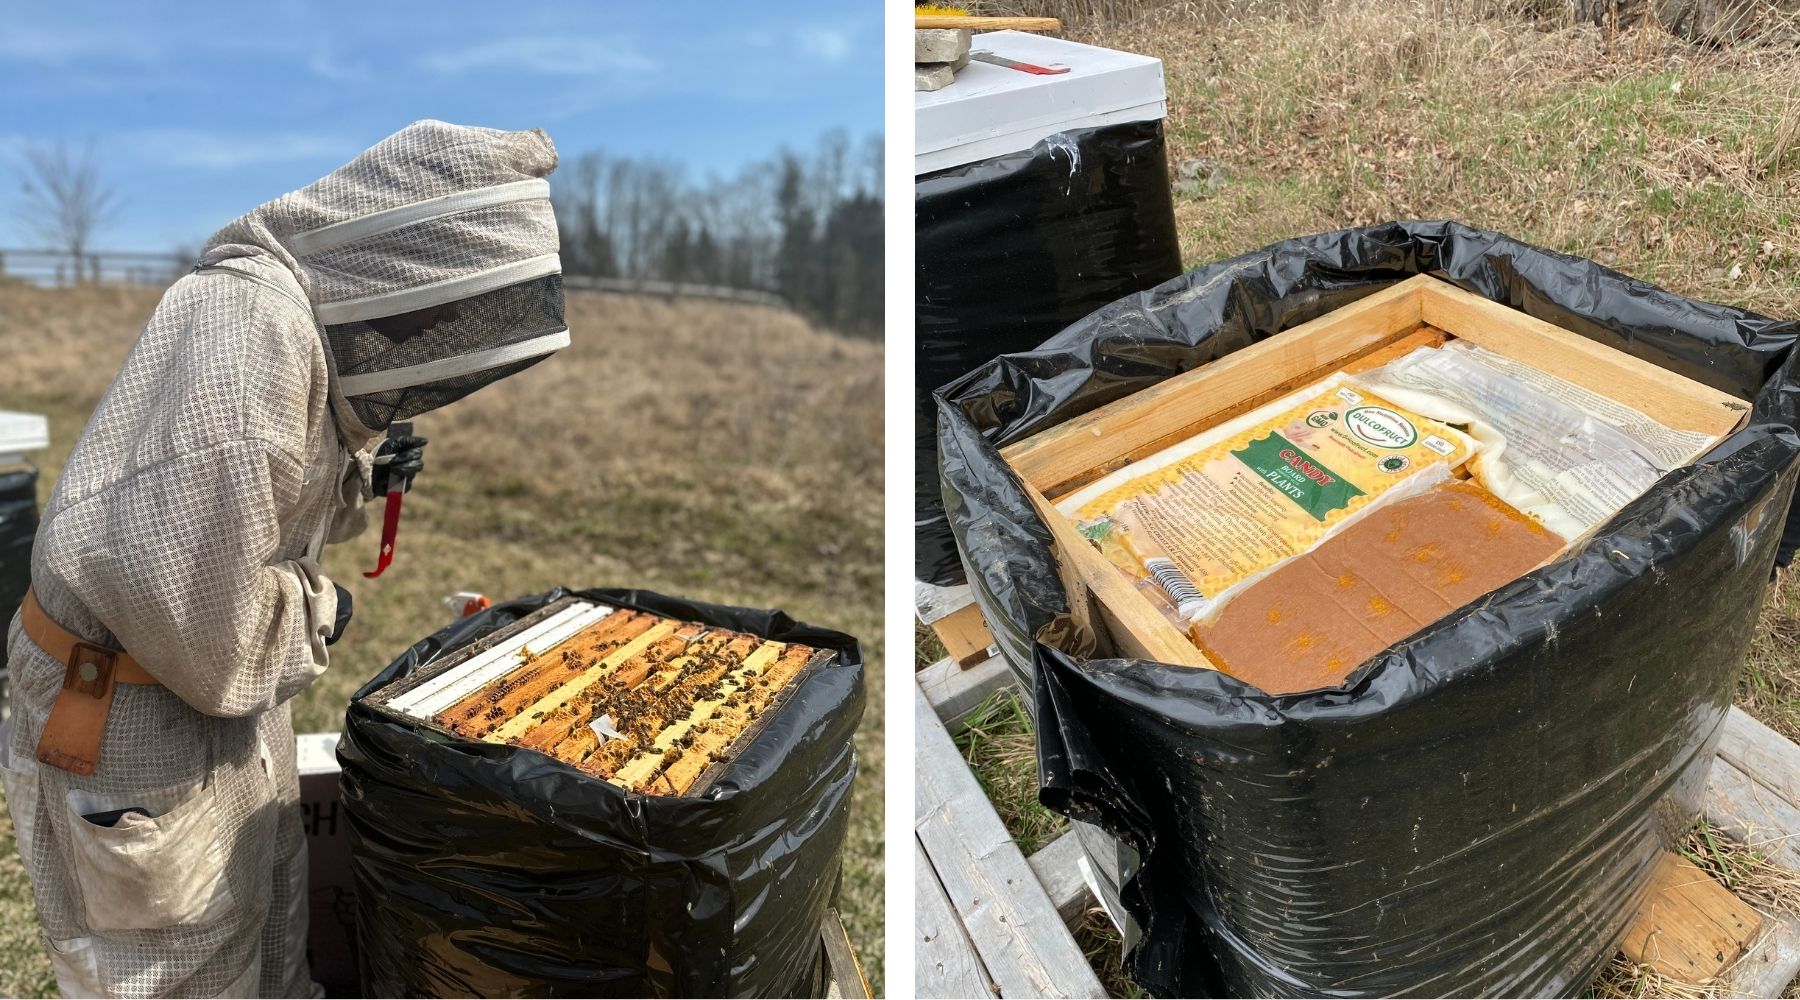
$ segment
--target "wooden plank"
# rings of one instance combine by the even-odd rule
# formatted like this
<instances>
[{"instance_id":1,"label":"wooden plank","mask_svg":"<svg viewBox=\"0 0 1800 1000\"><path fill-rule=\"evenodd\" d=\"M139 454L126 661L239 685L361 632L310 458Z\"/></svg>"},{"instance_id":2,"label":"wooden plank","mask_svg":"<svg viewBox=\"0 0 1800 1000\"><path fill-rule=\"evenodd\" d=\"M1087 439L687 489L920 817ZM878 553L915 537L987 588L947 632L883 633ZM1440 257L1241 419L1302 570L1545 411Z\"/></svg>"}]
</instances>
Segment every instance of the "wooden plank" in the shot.
<instances>
[{"instance_id":1,"label":"wooden plank","mask_svg":"<svg viewBox=\"0 0 1800 1000\"><path fill-rule=\"evenodd\" d=\"M1728 394L1486 298L1434 279L1421 296L1421 318L1427 323L1440 327L1461 339L1530 364L1553 375L1651 415L1670 427L1717 436L1729 435L1748 412L1748 404Z\"/></svg>"},{"instance_id":2,"label":"wooden plank","mask_svg":"<svg viewBox=\"0 0 1800 1000\"><path fill-rule=\"evenodd\" d=\"M1093 595L1117 653L1167 663L1212 668L1204 654L1145 597L1135 589L1131 582L1076 530L1072 521L1055 509L1045 497L1028 482L1022 487L1053 536L1056 557L1071 606L1086 606L1085 592Z\"/></svg>"},{"instance_id":3,"label":"wooden plank","mask_svg":"<svg viewBox=\"0 0 1800 1000\"><path fill-rule=\"evenodd\" d=\"M915 29L965 29L979 32L1005 30L1015 30L1033 32L1055 33L1061 31L1061 22L1058 18L1043 17L1011 16L939 15L915 15Z\"/></svg>"},{"instance_id":4,"label":"wooden plank","mask_svg":"<svg viewBox=\"0 0 1800 1000\"><path fill-rule=\"evenodd\" d=\"M1098 903L1079 866L1085 854L1073 830L1067 830L1031 856L1029 861L1047 895L1065 922L1072 925L1091 907Z\"/></svg>"},{"instance_id":5,"label":"wooden plank","mask_svg":"<svg viewBox=\"0 0 1800 1000\"><path fill-rule=\"evenodd\" d=\"M1783 996L1800 973L1800 919L1784 914L1766 914L1765 931L1740 960L1725 974L1721 996L1774 998Z\"/></svg>"},{"instance_id":6,"label":"wooden plank","mask_svg":"<svg viewBox=\"0 0 1800 1000\"><path fill-rule=\"evenodd\" d=\"M828 908L821 921L821 940L833 995L848 1000L870 1000L871 992L866 976L836 909Z\"/></svg>"},{"instance_id":7,"label":"wooden plank","mask_svg":"<svg viewBox=\"0 0 1800 1000\"><path fill-rule=\"evenodd\" d=\"M973 603L971 588L966 583L948 587L915 580L915 607L918 618L922 624L930 625L949 614Z\"/></svg>"},{"instance_id":8,"label":"wooden plank","mask_svg":"<svg viewBox=\"0 0 1800 1000\"><path fill-rule=\"evenodd\" d=\"M998 655L998 650L978 605L972 604L940 619L931 626L951 659L965 668Z\"/></svg>"},{"instance_id":9,"label":"wooden plank","mask_svg":"<svg viewBox=\"0 0 1800 1000\"><path fill-rule=\"evenodd\" d=\"M995 657L967 669L961 668L947 657L915 673L915 681L948 730L959 729L966 716L991 694L1013 683L1013 677L1003 658Z\"/></svg>"},{"instance_id":10,"label":"wooden plank","mask_svg":"<svg viewBox=\"0 0 1800 1000\"><path fill-rule=\"evenodd\" d=\"M1715 761L1705 793L1705 814L1710 823L1728 836L1764 853L1770 862L1800 872L1800 809L1782 799L1727 760L1720 759Z\"/></svg>"},{"instance_id":11,"label":"wooden plank","mask_svg":"<svg viewBox=\"0 0 1800 1000\"><path fill-rule=\"evenodd\" d=\"M921 691L915 696L916 772L915 833L945 892L1002 997L1102 997L1102 988L1065 924Z\"/></svg>"},{"instance_id":12,"label":"wooden plank","mask_svg":"<svg viewBox=\"0 0 1800 1000\"><path fill-rule=\"evenodd\" d=\"M947 896L921 844L915 839L915 908L914 989L920 998L997 997L994 985Z\"/></svg>"},{"instance_id":13,"label":"wooden plank","mask_svg":"<svg viewBox=\"0 0 1800 1000\"><path fill-rule=\"evenodd\" d=\"M1741 956L1762 928L1763 916L1686 858L1665 851L1646 898L1620 946L1623 953L1631 962L1648 966L1665 976L1684 983L1706 983L1716 978Z\"/></svg>"},{"instance_id":14,"label":"wooden plank","mask_svg":"<svg viewBox=\"0 0 1800 1000\"><path fill-rule=\"evenodd\" d=\"M1800 804L1796 804L1796 769L1800 767L1800 748L1735 706L1728 714L1706 790L1704 811L1709 822L1723 834L1761 851L1772 863L1800 871ZM1768 915L1765 932L1726 975L1722 994L1753 997L1780 997L1800 974L1800 920L1783 914Z\"/></svg>"},{"instance_id":15,"label":"wooden plank","mask_svg":"<svg viewBox=\"0 0 1800 1000\"><path fill-rule=\"evenodd\" d=\"M1745 773L1788 803L1800 805L1800 748L1740 708L1734 707L1728 713L1718 746L1718 756L1734 763Z\"/></svg>"},{"instance_id":16,"label":"wooden plank","mask_svg":"<svg viewBox=\"0 0 1800 1000\"><path fill-rule=\"evenodd\" d=\"M1364 354L1337 367L1346 374L1356 374L1380 367L1422 348L1441 348L1448 338L1445 331L1423 324L1412 332L1391 343Z\"/></svg>"},{"instance_id":17,"label":"wooden plank","mask_svg":"<svg viewBox=\"0 0 1800 1000\"><path fill-rule=\"evenodd\" d=\"M1721 753L1714 763L1704 795L1704 813L1712 824L1727 835L1763 853L1771 863L1800 872L1800 807L1770 786L1771 779L1747 773L1729 754ZM1728 715L1727 734L1743 724ZM1720 744L1727 744L1723 735Z\"/></svg>"},{"instance_id":18,"label":"wooden plank","mask_svg":"<svg viewBox=\"0 0 1800 1000\"><path fill-rule=\"evenodd\" d=\"M1062 495L1086 481L1257 405L1254 401L1265 393L1269 399L1315 375L1322 377L1356 354L1391 343L1420 324L1419 294L1431 278L1419 275L1205 365L1173 377L1001 449L1002 456L1027 483L1050 495Z\"/></svg>"}]
</instances>

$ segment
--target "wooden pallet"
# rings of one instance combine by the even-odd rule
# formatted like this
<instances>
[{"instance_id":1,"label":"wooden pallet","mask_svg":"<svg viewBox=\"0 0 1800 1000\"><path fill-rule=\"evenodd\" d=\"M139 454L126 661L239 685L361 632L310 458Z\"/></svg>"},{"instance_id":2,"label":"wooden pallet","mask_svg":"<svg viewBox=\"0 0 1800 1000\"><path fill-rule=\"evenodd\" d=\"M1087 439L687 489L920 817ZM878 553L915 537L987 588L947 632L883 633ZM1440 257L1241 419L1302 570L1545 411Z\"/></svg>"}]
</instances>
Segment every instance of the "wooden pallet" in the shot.
<instances>
[{"instance_id":1,"label":"wooden pallet","mask_svg":"<svg viewBox=\"0 0 1800 1000\"><path fill-rule=\"evenodd\" d=\"M1014 842L950 736L987 696L1012 685L1014 677L998 657L964 668L948 656L916 673L915 725L918 775L915 797L915 991L919 997L1101 997L1103 989L1070 930L1098 901L1082 869L1085 855L1071 830L1027 858ZM1678 979L1687 971L1725 966L1722 995L1778 998L1800 974L1800 919L1750 909L1708 877L1697 882L1672 854L1627 943L1633 958ZM1705 795L1704 813L1716 830L1764 851L1774 863L1800 871L1800 749L1735 707L1729 713Z\"/></svg>"},{"instance_id":2,"label":"wooden pallet","mask_svg":"<svg viewBox=\"0 0 1800 1000\"><path fill-rule=\"evenodd\" d=\"M999 655L992 635L978 606L972 603L940 619L931 626L950 658L963 667L970 667Z\"/></svg>"},{"instance_id":3,"label":"wooden pallet","mask_svg":"<svg viewBox=\"0 0 1800 1000\"><path fill-rule=\"evenodd\" d=\"M869 1000L872 994L860 961L856 955L836 909L827 909L821 925L821 937L828 980L826 1000Z\"/></svg>"}]
</instances>

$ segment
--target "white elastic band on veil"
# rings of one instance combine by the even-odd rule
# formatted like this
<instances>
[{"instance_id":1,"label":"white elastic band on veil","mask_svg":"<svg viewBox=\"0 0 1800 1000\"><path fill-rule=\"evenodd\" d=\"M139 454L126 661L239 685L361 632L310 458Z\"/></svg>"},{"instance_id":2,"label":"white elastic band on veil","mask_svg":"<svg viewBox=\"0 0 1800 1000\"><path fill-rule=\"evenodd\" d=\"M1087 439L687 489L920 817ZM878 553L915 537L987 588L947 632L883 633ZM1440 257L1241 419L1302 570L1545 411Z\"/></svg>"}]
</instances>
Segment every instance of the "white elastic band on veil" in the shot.
<instances>
[{"instance_id":1,"label":"white elastic band on veil","mask_svg":"<svg viewBox=\"0 0 1800 1000\"><path fill-rule=\"evenodd\" d=\"M472 297L512 285L557 273L561 270L559 254L551 254L515 261L484 271L399 291L332 302L322 302L316 306L316 314L323 325L330 326L398 315Z\"/></svg>"},{"instance_id":2,"label":"white elastic band on veil","mask_svg":"<svg viewBox=\"0 0 1800 1000\"><path fill-rule=\"evenodd\" d=\"M297 257L312 255L361 239L422 222L470 211L523 201L550 198L549 182L540 177L433 198L346 220L292 235L285 241L289 250Z\"/></svg>"},{"instance_id":3,"label":"white elastic band on veil","mask_svg":"<svg viewBox=\"0 0 1800 1000\"><path fill-rule=\"evenodd\" d=\"M482 351L412 366L341 377L339 386L346 397L354 397L416 386L458 377L548 354L567 346L570 342L569 331L565 328L556 332Z\"/></svg>"}]
</instances>

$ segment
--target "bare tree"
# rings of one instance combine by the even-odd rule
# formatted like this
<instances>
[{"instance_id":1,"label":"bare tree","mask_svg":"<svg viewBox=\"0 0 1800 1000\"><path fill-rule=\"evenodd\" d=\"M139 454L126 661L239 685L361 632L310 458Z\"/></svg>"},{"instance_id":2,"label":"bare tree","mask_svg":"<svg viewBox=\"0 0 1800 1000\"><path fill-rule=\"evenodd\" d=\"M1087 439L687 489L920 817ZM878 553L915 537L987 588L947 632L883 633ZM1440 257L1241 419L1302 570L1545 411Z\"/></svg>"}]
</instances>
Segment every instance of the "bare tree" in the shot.
<instances>
[{"instance_id":1,"label":"bare tree","mask_svg":"<svg viewBox=\"0 0 1800 1000\"><path fill-rule=\"evenodd\" d=\"M72 257L76 281L98 277L97 269L87 257L95 232L114 217L120 205L115 190L102 179L94 147L90 144L77 151L61 140L54 144L26 143L21 153L18 169L24 197L18 211L25 224L56 248L68 252Z\"/></svg>"},{"instance_id":2,"label":"bare tree","mask_svg":"<svg viewBox=\"0 0 1800 1000\"><path fill-rule=\"evenodd\" d=\"M856 193L867 195L878 200L883 197L883 187L885 175L885 151L884 138L882 132L875 132L868 135L864 140L860 157L861 163Z\"/></svg>"},{"instance_id":3,"label":"bare tree","mask_svg":"<svg viewBox=\"0 0 1800 1000\"><path fill-rule=\"evenodd\" d=\"M733 175L711 174L696 182L689 179L679 164L660 159L588 153L570 160L554 183L565 271L570 274L686 282L779 293L794 308L847 334L880 335L883 281L882 145L877 135L855 144L843 129L822 135L812 153L785 151L773 159L744 165Z\"/></svg>"}]
</instances>

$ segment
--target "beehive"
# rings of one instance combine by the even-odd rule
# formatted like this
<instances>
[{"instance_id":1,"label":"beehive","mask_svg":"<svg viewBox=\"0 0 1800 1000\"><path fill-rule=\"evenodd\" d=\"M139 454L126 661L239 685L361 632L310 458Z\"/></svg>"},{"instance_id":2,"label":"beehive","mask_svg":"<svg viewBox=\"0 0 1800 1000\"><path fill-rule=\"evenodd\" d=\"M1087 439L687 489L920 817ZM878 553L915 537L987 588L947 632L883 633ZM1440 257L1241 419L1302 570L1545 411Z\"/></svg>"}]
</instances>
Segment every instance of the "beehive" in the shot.
<instances>
[{"instance_id":1,"label":"beehive","mask_svg":"<svg viewBox=\"0 0 1800 1000\"><path fill-rule=\"evenodd\" d=\"M1120 655L1203 668L1216 666L1179 626L1085 537L1057 505L1103 477L1339 371L1352 372L1381 364L1419 348L1459 339L1540 370L1678 430L1703 434L1714 441L1736 430L1751 410L1748 402L1427 275L1418 275L1135 393L1124 396L1001 448L1000 453L1050 533L1072 614L1082 631L1103 638ZM1687 457L1698 459L1710 443Z\"/></svg>"},{"instance_id":2,"label":"beehive","mask_svg":"<svg viewBox=\"0 0 1800 1000\"><path fill-rule=\"evenodd\" d=\"M544 753L629 791L652 795L690 795L705 789L811 669L833 658L831 652L631 609L617 609L576 599L555 603L446 660L371 697L370 702L454 738L515 745Z\"/></svg>"}]
</instances>

